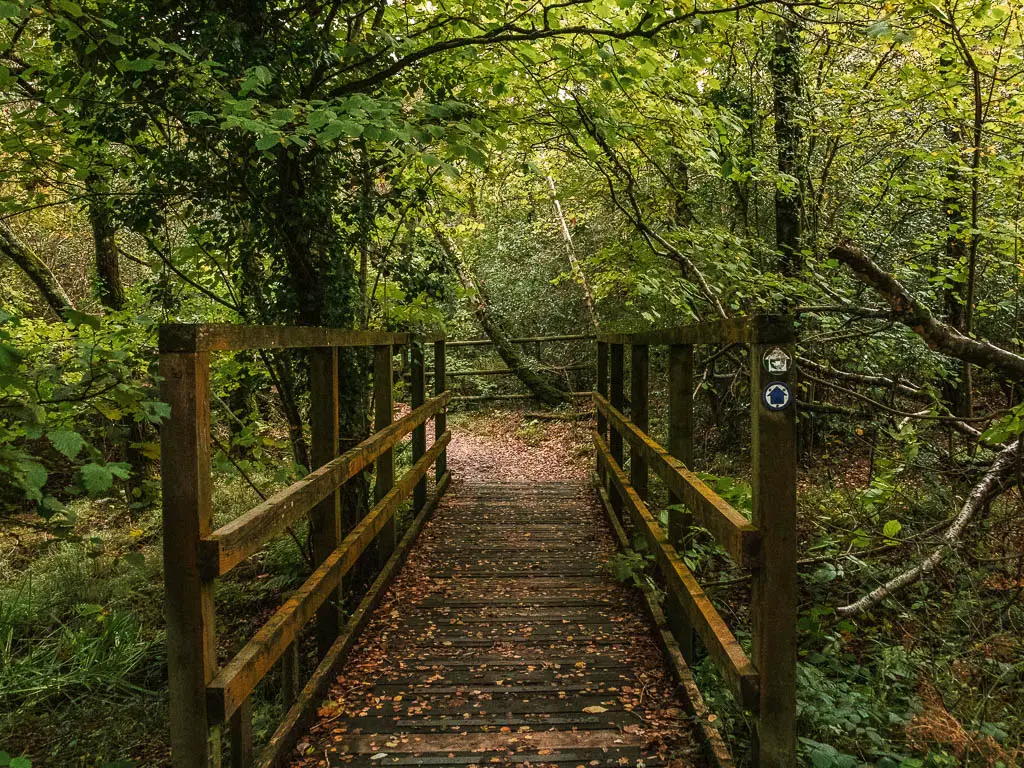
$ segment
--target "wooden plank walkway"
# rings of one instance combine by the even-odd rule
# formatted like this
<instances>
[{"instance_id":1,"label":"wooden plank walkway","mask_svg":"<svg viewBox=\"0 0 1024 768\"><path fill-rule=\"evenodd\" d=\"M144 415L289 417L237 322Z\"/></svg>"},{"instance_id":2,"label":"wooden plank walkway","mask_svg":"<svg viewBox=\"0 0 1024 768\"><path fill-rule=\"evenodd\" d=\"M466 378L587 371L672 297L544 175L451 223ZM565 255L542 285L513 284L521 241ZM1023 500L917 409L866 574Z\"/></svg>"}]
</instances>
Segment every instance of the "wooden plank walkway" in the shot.
<instances>
[{"instance_id":1,"label":"wooden plank walkway","mask_svg":"<svg viewBox=\"0 0 1024 768\"><path fill-rule=\"evenodd\" d=\"M640 592L613 581L605 564L615 552L614 540L592 490L579 481L555 483L497 482L483 484L456 482L421 537L341 673L310 734L301 741L294 766L477 766L506 765L609 766L695 768L704 764L673 680L654 641Z\"/></svg>"}]
</instances>

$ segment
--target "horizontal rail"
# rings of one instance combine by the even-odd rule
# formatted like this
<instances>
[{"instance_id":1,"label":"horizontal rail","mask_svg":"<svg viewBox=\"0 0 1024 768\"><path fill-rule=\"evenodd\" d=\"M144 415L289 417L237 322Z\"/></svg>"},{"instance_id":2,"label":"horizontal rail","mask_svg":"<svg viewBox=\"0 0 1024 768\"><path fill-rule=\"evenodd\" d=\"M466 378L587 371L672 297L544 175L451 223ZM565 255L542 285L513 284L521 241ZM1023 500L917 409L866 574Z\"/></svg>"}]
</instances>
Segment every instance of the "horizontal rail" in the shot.
<instances>
[{"instance_id":1,"label":"horizontal rail","mask_svg":"<svg viewBox=\"0 0 1024 768\"><path fill-rule=\"evenodd\" d=\"M536 399L536 395L529 393L517 393L515 394L499 394L468 396L452 396L452 402L459 401L483 401L504 399L507 400L523 400ZM571 397L588 397L592 395L592 391L588 390L586 391L576 391L568 393Z\"/></svg>"},{"instance_id":2,"label":"horizontal rail","mask_svg":"<svg viewBox=\"0 0 1024 768\"><path fill-rule=\"evenodd\" d=\"M514 375L516 371L506 368L498 368L494 369L488 369L461 371L446 371L446 377L480 376L499 375ZM593 370L594 366L591 364L582 364L555 368L551 367L540 367L535 370L556 373L564 371L589 370ZM428 376L433 374L432 369L426 372Z\"/></svg>"},{"instance_id":3,"label":"horizontal rail","mask_svg":"<svg viewBox=\"0 0 1024 768\"><path fill-rule=\"evenodd\" d=\"M451 440L451 431L445 431L416 463L352 530L326 559L274 614L255 635L220 671L206 689L209 725L223 724L231 716L268 672L331 593L403 502Z\"/></svg>"},{"instance_id":4,"label":"horizontal rail","mask_svg":"<svg viewBox=\"0 0 1024 768\"><path fill-rule=\"evenodd\" d=\"M599 461L631 514L636 528L643 534L670 591L676 598L712 658L722 673L736 700L746 709L755 712L759 709L759 678L756 670L738 642L695 578L669 542L664 530L632 487L621 468L612 457L608 445L595 429L592 434Z\"/></svg>"},{"instance_id":5,"label":"horizontal rail","mask_svg":"<svg viewBox=\"0 0 1024 768\"><path fill-rule=\"evenodd\" d=\"M159 352L172 352L233 351L251 349L267 349L401 345L409 343L414 337L407 333L396 333L299 326L272 326L221 324L163 324L159 331Z\"/></svg>"},{"instance_id":6,"label":"horizontal rail","mask_svg":"<svg viewBox=\"0 0 1024 768\"><path fill-rule=\"evenodd\" d=\"M714 725L714 720L693 675L657 597L649 586L645 584L641 587L648 611L654 623L658 642L666 656L673 674L683 694L683 702L689 713L694 716L704 743L704 750L713 768L736 768L722 735ZM630 541L615 513L609 494L598 476L593 476L593 482L606 516L621 549L625 551L630 548Z\"/></svg>"},{"instance_id":7,"label":"horizontal rail","mask_svg":"<svg viewBox=\"0 0 1024 768\"><path fill-rule=\"evenodd\" d=\"M236 565L258 551L267 540L281 532L345 482L360 472L415 428L423 424L447 405L451 395L446 392L425 403L399 420L379 431L348 451L318 468L300 480L267 499L244 514L200 540L200 569L204 579L208 580L227 573Z\"/></svg>"},{"instance_id":8,"label":"horizontal rail","mask_svg":"<svg viewBox=\"0 0 1024 768\"><path fill-rule=\"evenodd\" d=\"M794 341L796 334L792 315L760 315L756 316L723 319L672 328L628 334L614 333L597 333L597 341L615 344L659 345L727 344L740 343L784 343Z\"/></svg>"},{"instance_id":9,"label":"horizontal rail","mask_svg":"<svg viewBox=\"0 0 1024 768\"><path fill-rule=\"evenodd\" d=\"M508 339L509 343L519 344L564 341L594 340L596 338L594 334L578 334L576 335L564 335L533 337L524 337ZM455 347L482 346L490 345L494 343L489 339L476 339L472 340L465 340L447 341L448 348Z\"/></svg>"},{"instance_id":10,"label":"horizontal rail","mask_svg":"<svg viewBox=\"0 0 1024 768\"><path fill-rule=\"evenodd\" d=\"M715 493L679 460L670 454L611 405L602 395L594 393L594 401L599 413L603 414L611 426L625 438L646 460L650 468L676 497L682 499L695 518L698 524L707 529L738 566L746 568L755 567L759 562L761 537L757 528L733 507Z\"/></svg>"}]
</instances>

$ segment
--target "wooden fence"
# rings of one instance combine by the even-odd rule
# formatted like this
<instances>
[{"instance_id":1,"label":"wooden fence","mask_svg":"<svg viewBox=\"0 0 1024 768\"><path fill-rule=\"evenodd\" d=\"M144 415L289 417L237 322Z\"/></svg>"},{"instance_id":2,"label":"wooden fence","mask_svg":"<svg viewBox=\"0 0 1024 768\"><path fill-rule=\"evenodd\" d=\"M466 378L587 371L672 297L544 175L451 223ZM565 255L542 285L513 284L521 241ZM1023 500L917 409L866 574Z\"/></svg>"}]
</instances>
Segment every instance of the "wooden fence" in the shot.
<instances>
[{"instance_id":1,"label":"wooden fence","mask_svg":"<svg viewBox=\"0 0 1024 768\"><path fill-rule=\"evenodd\" d=\"M793 318L778 315L726 320L641 334L598 334L597 428L593 433L603 497L609 499L613 516L627 509L633 530L644 537L666 586L666 616L687 662L692 662L695 636L722 674L734 698L753 718L753 764L761 768L791 768L795 765L797 580L796 575L796 503L795 398L790 389L795 336ZM693 439L694 345L749 345L752 436L752 522L748 520L692 473ZM748 656L683 561L677 548L691 525L705 527L736 565L751 572L752 655ZM669 433L667 450L648 435L649 348L652 344L668 346ZM649 471L662 480L674 505L685 505L686 514L671 508L667 535L647 504ZM630 349L630 414L625 416L625 347ZM629 477L624 471L623 440L629 445Z\"/></svg>"},{"instance_id":2,"label":"wooden fence","mask_svg":"<svg viewBox=\"0 0 1024 768\"><path fill-rule=\"evenodd\" d=\"M546 336L509 338L509 343L520 346L533 348L535 359L543 365L537 370L543 373L564 373L583 371L593 371L593 362L562 366L545 366L542 353L543 345L562 342L591 344L597 337L593 334L571 334ZM481 402L501 400L529 400L534 398L533 393L499 393L480 395L452 395L452 402ZM515 376L514 371L506 367L451 371L447 374L449 378L508 376ZM470 340L455 340L447 342L447 348L451 351L476 348L494 345L490 339L474 339ZM575 396L589 396L589 391L571 392Z\"/></svg>"},{"instance_id":3,"label":"wooden fence","mask_svg":"<svg viewBox=\"0 0 1024 768\"><path fill-rule=\"evenodd\" d=\"M170 404L172 415L162 431L163 527L172 762L175 768L203 768L222 764L222 727L229 729L229 764L234 768L276 768L312 715L338 664L371 614L421 525L449 484L445 450L451 436L446 427L445 340L413 339L407 334L348 331L324 328L215 325L170 325L160 328L160 366L164 400ZM211 352L268 348L308 348L311 392L310 437L311 473L220 528L213 529L209 373ZM315 571L224 666L218 666L214 597L214 581L260 550L264 543L301 519L308 519ZM339 456L339 347L373 347L374 434ZM287 713L258 759L253 753L250 697L256 686L278 664L281 670ZM347 623L342 614L342 578L375 540L380 573ZM412 352L411 413L393 421L392 362L395 349L406 345ZM341 486L375 464L374 506L360 519L341 505ZM298 652L300 632L314 618L319 664L308 682L302 683ZM393 448L411 432L413 468L395 481ZM395 512L412 495L414 520L402 542L396 541ZM427 400L422 347L434 342L434 398ZM427 471L435 463L436 487L428 500ZM435 419L435 440L428 450L426 421Z\"/></svg>"}]
</instances>

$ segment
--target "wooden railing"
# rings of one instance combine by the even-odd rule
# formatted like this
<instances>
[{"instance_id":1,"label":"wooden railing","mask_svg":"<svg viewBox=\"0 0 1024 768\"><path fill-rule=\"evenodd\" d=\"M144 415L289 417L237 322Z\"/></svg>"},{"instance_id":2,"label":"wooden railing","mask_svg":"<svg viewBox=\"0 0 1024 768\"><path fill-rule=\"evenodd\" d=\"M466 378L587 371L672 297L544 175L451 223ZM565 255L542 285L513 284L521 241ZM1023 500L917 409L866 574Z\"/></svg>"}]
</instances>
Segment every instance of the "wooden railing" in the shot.
<instances>
[{"instance_id":1,"label":"wooden railing","mask_svg":"<svg viewBox=\"0 0 1024 768\"><path fill-rule=\"evenodd\" d=\"M445 451L451 437L446 428L445 340L415 339L406 334L349 331L325 328L210 325L170 325L160 328L160 366L164 397L172 412L162 431L163 528L172 762L176 768L203 768L222 765L222 725L228 725L231 768L276 768L309 718L330 682L333 671L378 602L417 531L449 484ZM210 352L261 348L307 348L311 389L310 453L313 472L214 531L210 458ZM213 583L297 521L308 517L314 572L224 666L218 667ZM374 347L374 434L339 456L339 347ZM256 685L280 663L287 713L258 759L253 752L250 700ZM342 611L342 580L375 540L380 573L346 624ZM410 346L412 359L411 413L393 422L392 361L396 346ZM359 520L341 504L340 487L373 464L376 468L373 508ZM319 666L303 686L298 651L301 630L314 618ZM393 450L398 442L411 432L413 467L395 482ZM414 520L402 542L396 540L395 512L412 495ZM426 400L423 343L434 342L434 399ZM435 419L435 442L426 449L426 421ZM428 500L426 473L435 464L435 490Z\"/></svg>"},{"instance_id":2,"label":"wooden railing","mask_svg":"<svg viewBox=\"0 0 1024 768\"><path fill-rule=\"evenodd\" d=\"M752 764L761 768L790 768L795 765L795 693L797 584L796 575L796 505L795 398L790 389L795 336L793 321L789 317L761 316L634 334L598 334L598 391L594 396L599 422L593 434L602 495L616 519L627 509L633 530L643 536L666 586L666 617L687 662L692 662L696 635L742 709L750 712L754 723ZM693 346L744 344L749 346L752 435L752 522L748 520L693 474ZM752 572L751 615L752 653L749 657L679 555L685 532L694 524L706 528L737 566ZM668 345L669 443L667 451L648 435L649 345ZM685 505L686 514L671 507L667 533L649 509L648 476L651 471L665 484L671 505ZM630 348L630 416L625 416L624 362L626 346ZM623 440L629 447L629 478L624 471Z\"/></svg>"}]
</instances>

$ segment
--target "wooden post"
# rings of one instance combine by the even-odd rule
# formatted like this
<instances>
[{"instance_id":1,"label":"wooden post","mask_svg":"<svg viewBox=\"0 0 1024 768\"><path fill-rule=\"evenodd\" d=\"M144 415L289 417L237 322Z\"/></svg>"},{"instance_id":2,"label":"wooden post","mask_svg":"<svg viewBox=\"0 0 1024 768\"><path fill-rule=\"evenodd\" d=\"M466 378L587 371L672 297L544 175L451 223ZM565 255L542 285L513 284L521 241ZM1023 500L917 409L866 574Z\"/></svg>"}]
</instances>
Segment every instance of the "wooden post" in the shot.
<instances>
[{"instance_id":1,"label":"wooden post","mask_svg":"<svg viewBox=\"0 0 1024 768\"><path fill-rule=\"evenodd\" d=\"M693 376L694 350L692 345L671 345L669 355L668 389L669 401L668 452L682 461L689 469L693 470ZM678 548L679 542L691 523L689 514L671 510L669 517L669 540ZM683 501L670 492L669 497L669 505L680 505Z\"/></svg>"},{"instance_id":2,"label":"wooden post","mask_svg":"<svg viewBox=\"0 0 1024 768\"><path fill-rule=\"evenodd\" d=\"M411 406L414 410L425 403L425 385L423 345L419 342L414 340L411 351ZM421 424L412 431L412 460L414 464L426 453L426 424ZM414 488L413 497L413 515L418 514L426 504L427 486L426 476L419 480Z\"/></svg>"},{"instance_id":3,"label":"wooden post","mask_svg":"<svg viewBox=\"0 0 1024 768\"><path fill-rule=\"evenodd\" d=\"M442 339L435 342L434 347L434 391L436 397L442 395L446 389L446 341ZM434 418L434 438L435 442L447 430L446 417L446 409L442 409ZM447 470L447 457L445 448L437 458L435 469L435 481L439 482Z\"/></svg>"},{"instance_id":4,"label":"wooden post","mask_svg":"<svg viewBox=\"0 0 1024 768\"><path fill-rule=\"evenodd\" d=\"M319 468L339 455L339 392L338 353L336 348L316 348L309 351L310 379L310 469ZM342 540L341 497L340 490L336 490L310 511L310 536L314 563L317 567L326 560ZM322 657L332 645L339 631L343 600L340 586L318 611L316 633L319 653Z\"/></svg>"},{"instance_id":5,"label":"wooden post","mask_svg":"<svg viewBox=\"0 0 1024 768\"><path fill-rule=\"evenodd\" d=\"M621 411L624 403L624 348L622 344L610 344L610 370L609 383L610 395L609 400L611 405ZM623 438L614 427L610 427L609 446L612 457L621 468L623 462ZM613 508L617 514L621 514L623 501L612 483L609 488L609 493Z\"/></svg>"},{"instance_id":6,"label":"wooden post","mask_svg":"<svg viewBox=\"0 0 1024 768\"><path fill-rule=\"evenodd\" d=\"M669 352L668 386L669 404L668 449L671 454L682 461L689 469L693 469L693 372L694 350L693 345L671 345ZM666 593L666 617L686 662L691 665L695 660L696 635L693 626L672 592ZM681 545L683 538L692 524L692 515L687 511L669 509L668 534L670 542L682 554ZM682 505L682 500L670 492L669 505Z\"/></svg>"},{"instance_id":7,"label":"wooden post","mask_svg":"<svg viewBox=\"0 0 1024 768\"><path fill-rule=\"evenodd\" d=\"M251 697L246 697L229 721L230 741L230 762L231 768L251 768L254 762Z\"/></svg>"},{"instance_id":8,"label":"wooden post","mask_svg":"<svg viewBox=\"0 0 1024 768\"><path fill-rule=\"evenodd\" d=\"M765 402L766 395L778 407L785 399L785 391L771 385L779 381L788 388L795 379L793 370L794 348L791 320L788 334L781 336L777 321L769 327L774 338L788 338L782 343L762 343L767 322L754 318L758 342L750 344L752 437L753 522L761 533L761 562L753 577L751 616L753 643L752 661L760 676L760 706L754 733L754 758L757 768L788 768L795 765L797 572L796 567L796 395L790 390L785 408L772 410ZM788 370L768 372L764 360L765 354L777 348L790 358Z\"/></svg>"},{"instance_id":9,"label":"wooden post","mask_svg":"<svg viewBox=\"0 0 1024 768\"><path fill-rule=\"evenodd\" d=\"M219 753L219 728L216 745L211 745L207 722L206 687L216 673L216 645L213 593L213 582L201 580L198 559L200 538L212 533L210 442L209 353L161 353L162 398L170 407L170 418L162 428L163 543L169 696L170 738L173 768L206 768Z\"/></svg>"},{"instance_id":10,"label":"wooden post","mask_svg":"<svg viewBox=\"0 0 1024 768\"><path fill-rule=\"evenodd\" d=\"M393 348L389 345L381 345L374 348L374 361L373 378L375 411L374 422L374 431L379 431L393 422ZM394 456L392 450L388 450L377 459L374 498L378 503L394 486ZM379 568L383 567L393 552L396 544L396 530L394 516L384 526L379 534L377 546Z\"/></svg>"},{"instance_id":11,"label":"wooden post","mask_svg":"<svg viewBox=\"0 0 1024 768\"><path fill-rule=\"evenodd\" d=\"M597 342L597 370L596 385L598 393L607 398L608 394L608 344L604 342ZM597 419L597 429L600 436L607 441L608 437L607 432L607 423L603 414L598 410Z\"/></svg>"},{"instance_id":12,"label":"wooden post","mask_svg":"<svg viewBox=\"0 0 1024 768\"><path fill-rule=\"evenodd\" d=\"M640 429L647 433L649 416L649 346L641 344L631 344L630 367L631 378L630 399L631 399L630 420ZM648 467L643 455L631 447L630 452L630 483L637 492L641 499L646 499L648 495Z\"/></svg>"}]
</instances>

